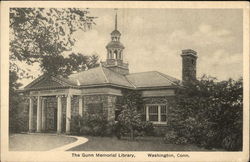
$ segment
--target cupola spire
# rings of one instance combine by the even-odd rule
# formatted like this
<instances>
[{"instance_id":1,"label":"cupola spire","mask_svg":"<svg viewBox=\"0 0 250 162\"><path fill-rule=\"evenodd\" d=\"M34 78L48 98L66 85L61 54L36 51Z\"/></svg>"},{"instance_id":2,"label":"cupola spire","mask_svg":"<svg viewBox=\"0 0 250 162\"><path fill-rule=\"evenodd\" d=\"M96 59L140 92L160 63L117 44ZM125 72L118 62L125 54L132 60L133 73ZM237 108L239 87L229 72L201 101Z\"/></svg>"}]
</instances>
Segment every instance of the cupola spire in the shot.
<instances>
[{"instance_id":1,"label":"cupola spire","mask_svg":"<svg viewBox=\"0 0 250 162\"><path fill-rule=\"evenodd\" d=\"M115 29L111 32L111 40L107 45L106 47L107 51L107 57L106 62L102 65L107 68L108 68L113 71L114 71L123 75L127 75L129 73L128 64L123 62L123 51L125 47L124 46L120 41L121 34L118 30L117 27L118 23L117 20L118 18L117 13L117 9L113 9L115 10L115 21L114 25Z\"/></svg>"},{"instance_id":2,"label":"cupola spire","mask_svg":"<svg viewBox=\"0 0 250 162\"><path fill-rule=\"evenodd\" d=\"M116 10L115 21L115 30L117 30L117 9L114 10Z\"/></svg>"}]
</instances>

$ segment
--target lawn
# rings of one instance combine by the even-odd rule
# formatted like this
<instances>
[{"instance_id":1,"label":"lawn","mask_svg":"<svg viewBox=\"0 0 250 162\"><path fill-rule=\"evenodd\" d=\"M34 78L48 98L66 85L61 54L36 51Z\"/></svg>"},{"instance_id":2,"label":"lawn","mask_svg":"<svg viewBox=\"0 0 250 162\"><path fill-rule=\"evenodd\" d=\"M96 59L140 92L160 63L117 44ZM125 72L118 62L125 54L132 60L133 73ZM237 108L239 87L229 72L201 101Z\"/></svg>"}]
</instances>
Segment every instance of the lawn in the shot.
<instances>
[{"instance_id":1,"label":"lawn","mask_svg":"<svg viewBox=\"0 0 250 162\"><path fill-rule=\"evenodd\" d=\"M12 134L14 135L10 135L9 142L9 150L12 151L46 151L65 145L73 142L77 140L76 138L58 135L54 134L55 135L47 134Z\"/></svg>"},{"instance_id":2,"label":"lawn","mask_svg":"<svg viewBox=\"0 0 250 162\"><path fill-rule=\"evenodd\" d=\"M164 143L163 138L155 137L149 137L137 138L136 140L132 141L127 139L123 139L119 140L115 137L98 137L86 136L87 139L88 137L88 142L70 149L66 151L206 151L205 149L197 147L198 146L192 145L186 145L166 144Z\"/></svg>"}]
</instances>

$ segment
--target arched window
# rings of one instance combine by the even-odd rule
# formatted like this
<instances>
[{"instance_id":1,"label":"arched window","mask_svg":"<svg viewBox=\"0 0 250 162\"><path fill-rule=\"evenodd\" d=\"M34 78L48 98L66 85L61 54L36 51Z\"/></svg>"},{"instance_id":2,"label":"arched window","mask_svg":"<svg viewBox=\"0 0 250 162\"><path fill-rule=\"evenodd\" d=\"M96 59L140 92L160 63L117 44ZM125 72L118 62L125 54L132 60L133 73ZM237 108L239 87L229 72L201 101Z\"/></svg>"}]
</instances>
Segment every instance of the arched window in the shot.
<instances>
[{"instance_id":1,"label":"arched window","mask_svg":"<svg viewBox=\"0 0 250 162\"><path fill-rule=\"evenodd\" d=\"M117 59L118 57L118 51L116 49L114 52L114 58Z\"/></svg>"}]
</instances>

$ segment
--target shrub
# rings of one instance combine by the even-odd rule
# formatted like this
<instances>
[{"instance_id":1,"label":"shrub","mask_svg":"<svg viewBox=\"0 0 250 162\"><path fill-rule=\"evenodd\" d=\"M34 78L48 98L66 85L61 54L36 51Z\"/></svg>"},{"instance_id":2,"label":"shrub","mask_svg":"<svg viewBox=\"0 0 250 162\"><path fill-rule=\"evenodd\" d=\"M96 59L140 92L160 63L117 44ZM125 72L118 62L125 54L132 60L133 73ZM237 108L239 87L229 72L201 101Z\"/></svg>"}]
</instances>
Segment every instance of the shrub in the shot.
<instances>
[{"instance_id":1,"label":"shrub","mask_svg":"<svg viewBox=\"0 0 250 162\"><path fill-rule=\"evenodd\" d=\"M242 127L243 105L243 90L242 79L235 81L231 79L227 81L217 82L212 78L203 77L202 79L194 84L186 85L185 89L178 90L175 102L175 108L169 108L169 123L178 136L176 143L192 143L209 149L216 148L222 148L228 150L242 150Z\"/></svg>"},{"instance_id":2,"label":"shrub","mask_svg":"<svg viewBox=\"0 0 250 162\"><path fill-rule=\"evenodd\" d=\"M152 123L150 122L142 121L142 118L140 113L133 107L124 106L123 109L118 117L118 121L115 126L115 133L118 139L119 139L123 136L126 135L130 136L131 139L133 139L138 136L153 135L154 133L154 128Z\"/></svg>"},{"instance_id":3,"label":"shrub","mask_svg":"<svg viewBox=\"0 0 250 162\"><path fill-rule=\"evenodd\" d=\"M175 144L187 144L188 143L188 139L184 137L180 137L176 139L178 140L175 141Z\"/></svg>"},{"instance_id":4,"label":"shrub","mask_svg":"<svg viewBox=\"0 0 250 162\"><path fill-rule=\"evenodd\" d=\"M144 132L145 135L150 136L154 135L155 134L154 129L155 129L152 122L146 121L141 121L139 129L140 131Z\"/></svg>"},{"instance_id":5,"label":"shrub","mask_svg":"<svg viewBox=\"0 0 250 162\"><path fill-rule=\"evenodd\" d=\"M170 131L166 133L164 138L164 142L167 143L173 143L175 140L176 142L177 136L176 132L172 131Z\"/></svg>"},{"instance_id":6,"label":"shrub","mask_svg":"<svg viewBox=\"0 0 250 162\"><path fill-rule=\"evenodd\" d=\"M83 117L79 116L76 116L71 119L72 127L72 134L81 135L85 135L102 136L108 136L112 135L113 131L113 127L114 127L112 122L109 122L104 114L90 114L86 113Z\"/></svg>"},{"instance_id":7,"label":"shrub","mask_svg":"<svg viewBox=\"0 0 250 162\"><path fill-rule=\"evenodd\" d=\"M237 134L232 134L227 136L223 139L222 143L222 147L227 150L234 151L241 150L241 147L242 137Z\"/></svg>"}]
</instances>

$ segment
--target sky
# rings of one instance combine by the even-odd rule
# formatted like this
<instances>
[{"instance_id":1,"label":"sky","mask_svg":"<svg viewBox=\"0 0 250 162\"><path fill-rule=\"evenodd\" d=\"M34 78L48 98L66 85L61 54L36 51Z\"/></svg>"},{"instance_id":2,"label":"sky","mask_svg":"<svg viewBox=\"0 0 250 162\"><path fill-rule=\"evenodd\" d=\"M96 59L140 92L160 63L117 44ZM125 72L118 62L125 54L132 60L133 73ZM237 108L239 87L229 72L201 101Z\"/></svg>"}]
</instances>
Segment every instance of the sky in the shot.
<instances>
[{"instance_id":1,"label":"sky","mask_svg":"<svg viewBox=\"0 0 250 162\"><path fill-rule=\"evenodd\" d=\"M118 9L118 29L121 33L121 42L125 45L124 56L125 62L129 62L129 67L130 73L149 71L158 71L169 75L176 78L181 79L182 74L181 53L182 49L192 49L198 52L197 67L197 76L198 78L205 74L215 77L219 80L224 80L230 78L237 79L242 76L243 70L243 23L242 10L238 9ZM95 54L99 55L101 62L106 60L106 46L111 39L109 34L114 30L115 14L114 9L89 9L91 15L99 17L95 21L96 23L90 31L85 32L81 31L77 31L74 36L77 41L71 52L87 54L88 55ZM40 75L39 68L36 64L31 69L35 75ZM21 82L25 85L32 81L27 79Z\"/></svg>"}]
</instances>

